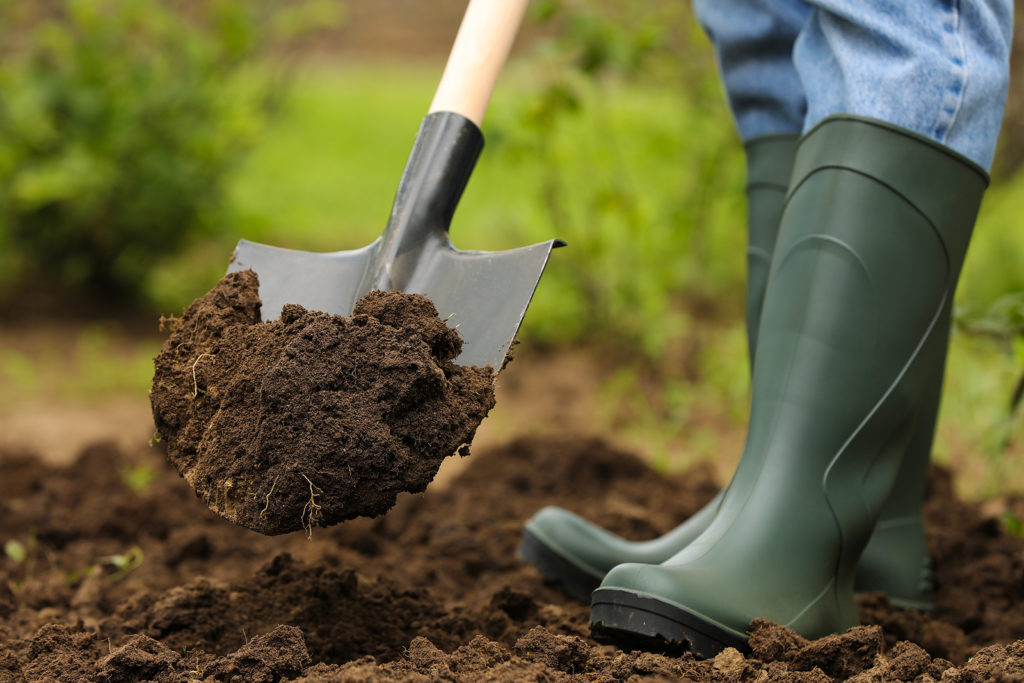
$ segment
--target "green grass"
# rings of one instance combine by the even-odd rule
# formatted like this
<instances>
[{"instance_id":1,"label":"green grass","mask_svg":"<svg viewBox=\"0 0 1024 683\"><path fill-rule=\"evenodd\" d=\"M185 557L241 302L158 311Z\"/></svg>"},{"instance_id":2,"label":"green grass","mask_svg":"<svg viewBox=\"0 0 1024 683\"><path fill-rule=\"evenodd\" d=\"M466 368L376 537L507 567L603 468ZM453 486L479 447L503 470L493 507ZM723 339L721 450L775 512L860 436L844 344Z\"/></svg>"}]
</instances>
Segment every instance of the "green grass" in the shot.
<instances>
[{"instance_id":1,"label":"green grass","mask_svg":"<svg viewBox=\"0 0 1024 683\"><path fill-rule=\"evenodd\" d=\"M2 334L0 340L0 411L28 404L51 401L77 403L98 401L108 397L130 395L146 401L153 374L153 358L160 348L157 340L126 337L122 331L96 324L53 332L44 332L33 339L30 347L21 340Z\"/></svg>"},{"instance_id":2,"label":"green grass","mask_svg":"<svg viewBox=\"0 0 1024 683\"><path fill-rule=\"evenodd\" d=\"M964 266L961 282L957 297L958 304L972 310L985 309L1001 296L1010 292L1024 292L1024 233L1021 215L1021 198L1024 194L1024 172L1019 172L1013 177L990 188L983 202L979 218Z\"/></svg>"},{"instance_id":3,"label":"green grass","mask_svg":"<svg viewBox=\"0 0 1024 683\"><path fill-rule=\"evenodd\" d=\"M239 228L248 236L300 249L327 250L358 247L372 240L382 230L400 174L433 89L432 70L376 67L309 71L300 74L281 119L268 130L234 182L230 199L239 216Z\"/></svg>"},{"instance_id":4,"label":"green grass","mask_svg":"<svg viewBox=\"0 0 1024 683\"><path fill-rule=\"evenodd\" d=\"M402 168L433 86L424 70L377 68L319 69L300 72L279 117L266 129L261 141L237 171L227 199L233 219L225 228L221 239L194 244L183 256L167 260L154 275L151 294L168 312L177 310L208 289L223 273L235 243L241 238L292 248L322 251L355 248L371 241L382 231Z\"/></svg>"}]
</instances>

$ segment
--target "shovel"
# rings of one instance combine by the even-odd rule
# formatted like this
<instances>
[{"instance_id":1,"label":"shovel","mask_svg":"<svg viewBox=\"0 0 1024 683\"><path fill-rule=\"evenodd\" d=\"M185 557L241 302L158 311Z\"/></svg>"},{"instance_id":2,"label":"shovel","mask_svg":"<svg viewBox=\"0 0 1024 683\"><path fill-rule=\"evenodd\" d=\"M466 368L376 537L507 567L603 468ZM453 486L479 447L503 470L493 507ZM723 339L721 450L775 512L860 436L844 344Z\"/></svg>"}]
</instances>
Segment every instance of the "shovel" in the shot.
<instances>
[{"instance_id":1,"label":"shovel","mask_svg":"<svg viewBox=\"0 0 1024 683\"><path fill-rule=\"evenodd\" d=\"M358 250L321 253L292 250L241 240L236 248L228 271L251 269L257 273L264 321L277 318L283 305L294 302L308 309L348 316L359 298L373 290L396 290L427 295L450 326L457 328L465 342L456 362L463 365L489 366L499 372L553 248L565 245L555 239L530 246L499 252L457 250L447 234L452 216L482 148L484 139L479 127L499 73L506 60L528 0L470 0L448 62L427 116L423 119L396 193L389 221L383 234L371 244Z\"/></svg>"}]
</instances>

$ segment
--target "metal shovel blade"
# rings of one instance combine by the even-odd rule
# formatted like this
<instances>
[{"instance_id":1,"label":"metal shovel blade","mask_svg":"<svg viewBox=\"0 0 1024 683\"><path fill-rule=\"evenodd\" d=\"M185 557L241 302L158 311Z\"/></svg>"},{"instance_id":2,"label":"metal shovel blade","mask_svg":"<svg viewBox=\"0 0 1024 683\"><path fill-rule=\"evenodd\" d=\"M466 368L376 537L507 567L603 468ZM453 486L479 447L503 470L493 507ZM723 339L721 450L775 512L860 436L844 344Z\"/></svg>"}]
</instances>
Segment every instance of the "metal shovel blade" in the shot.
<instances>
[{"instance_id":1,"label":"metal shovel blade","mask_svg":"<svg viewBox=\"0 0 1024 683\"><path fill-rule=\"evenodd\" d=\"M431 299L448 325L457 329L465 342L457 364L488 366L499 372L553 248L563 245L560 240L551 240L521 248L497 252L457 250L448 237L448 225L483 144L482 134L472 122L457 114L442 112L428 115L423 121L397 192L391 216L384 234L367 247L350 251L315 253L274 247L243 240L237 246L228 271L251 269L259 276L263 320L277 319L284 304L292 303L338 315L350 315L357 300L369 291L394 289L424 295Z\"/></svg>"}]
</instances>

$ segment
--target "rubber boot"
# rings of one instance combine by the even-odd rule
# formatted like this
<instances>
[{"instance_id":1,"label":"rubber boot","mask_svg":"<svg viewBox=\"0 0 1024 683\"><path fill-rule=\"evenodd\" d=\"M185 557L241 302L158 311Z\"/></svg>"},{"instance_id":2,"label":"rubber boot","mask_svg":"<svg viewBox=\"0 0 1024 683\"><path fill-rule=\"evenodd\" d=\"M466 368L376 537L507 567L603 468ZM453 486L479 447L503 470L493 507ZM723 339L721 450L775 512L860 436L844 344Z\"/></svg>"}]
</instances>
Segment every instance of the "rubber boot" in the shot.
<instances>
[{"instance_id":1,"label":"rubber boot","mask_svg":"<svg viewBox=\"0 0 1024 683\"><path fill-rule=\"evenodd\" d=\"M920 397L936 379L928 351L947 330L947 313L988 176L975 164L931 140L875 120L836 115L816 126L799 144L764 301L754 373L750 422L744 455L713 521L697 539L661 565L629 563L612 568L592 597L591 629L595 637L634 647L670 650L688 649L705 658L729 646L746 650L748 623L763 616L812 639L858 624L854 595L854 571L897 478L916 423L925 418Z\"/></svg>"},{"instance_id":2,"label":"rubber boot","mask_svg":"<svg viewBox=\"0 0 1024 683\"><path fill-rule=\"evenodd\" d=\"M567 510L553 506L542 509L526 523L518 553L520 558L560 585L569 596L581 602L589 603L591 594L611 568L624 562L661 563L672 556L698 536L713 520L722 498L721 492L682 524L663 536L648 541L630 542L595 525ZM745 144L747 167L747 230L748 234L746 318L749 360L752 367L763 298L783 205L791 174L798 136L794 134L759 137Z\"/></svg>"},{"instance_id":3,"label":"rubber boot","mask_svg":"<svg viewBox=\"0 0 1024 683\"><path fill-rule=\"evenodd\" d=\"M919 398L920 403L918 417L899 473L870 539L860 557L855 577L854 589L856 593L884 592L894 607L930 612L934 606L934 568L927 542L923 512L932 447L942 391L942 384L951 326L951 305L944 309L939 329L922 352L927 355L920 361L927 366L928 377Z\"/></svg>"},{"instance_id":4,"label":"rubber boot","mask_svg":"<svg viewBox=\"0 0 1024 683\"><path fill-rule=\"evenodd\" d=\"M928 611L933 607L933 570L926 540L922 510L948 340L948 321L945 334L931 339L928 354L933 379L919 394L921 417L915 425L896 485L859 563L855 579L856 592L884 592L895 607ZM715 516L724 494L720 492L693 516L663 536L648 541L628 541L562 508L551 506L538 511L525 525L518 556L562 587L569 596L581 602L589 602L591 594L614 566L624 563L660 564L680 551L705 530ZM764 290L796 145L796 136L772 136L749 141L746 146L748 165L748 251L747 330L752 367Z\"/></svg>"}]
</instances>

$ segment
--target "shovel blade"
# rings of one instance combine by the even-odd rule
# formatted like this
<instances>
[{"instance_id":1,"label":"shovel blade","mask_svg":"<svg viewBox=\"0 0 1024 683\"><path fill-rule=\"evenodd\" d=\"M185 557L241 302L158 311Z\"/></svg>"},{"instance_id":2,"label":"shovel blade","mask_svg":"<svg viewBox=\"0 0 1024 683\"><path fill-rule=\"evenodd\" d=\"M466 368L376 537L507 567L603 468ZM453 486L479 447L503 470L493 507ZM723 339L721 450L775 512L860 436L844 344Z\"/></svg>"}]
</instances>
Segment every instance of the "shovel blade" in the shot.
<instances>
[{"instance_id":1,"label":"shovel blade","mask_svg":"<svg viewBox=\"0 0 1024 683\"><path fill-rule=\"evenodd\" d=\"M431 299L449 326L457 329L465 342L457 363L462 365L490 366L498 373L521 323L552 249L562 243L554 240L516 249L498 252L457 250L446 240L423 249L415 260L415 268L397 288L408 293L422 294ZM345 316L350 315L357 300L376 287L366 284L389 280L370 271L379 260L374 258L381 240L359 250L319 253L285 249L241 240L236 249L228 271L252 269L259 276L262 316L265 321L277 319L284 304L293 303L307 308Z\"/></svg>"},{"instance_id":2,"label":"shovel blade","mask_svg":"<svg viewBox=\"0 0 1024 683\"><path fill-rule=\"evenodd\" d=\"M370 262L377 242L358 250L321 253L302 251L261 244L243 239L239 241L229 265L228 272L253 269L259 279L259 294L262 302L261 313L263 321L278 320L283 305L291 303L298 304L308 309L348 316L361 294L357 294L362 277Z\"/></svg>"}]
</instances>

